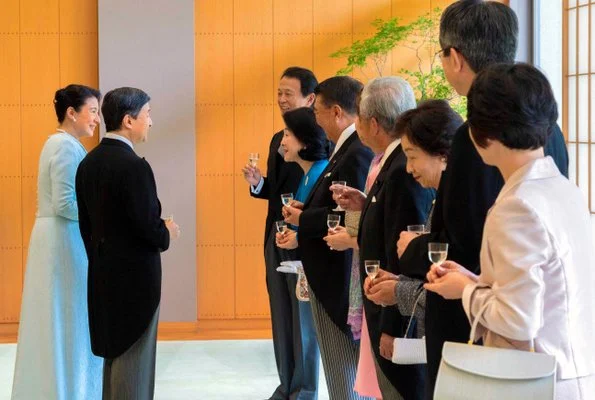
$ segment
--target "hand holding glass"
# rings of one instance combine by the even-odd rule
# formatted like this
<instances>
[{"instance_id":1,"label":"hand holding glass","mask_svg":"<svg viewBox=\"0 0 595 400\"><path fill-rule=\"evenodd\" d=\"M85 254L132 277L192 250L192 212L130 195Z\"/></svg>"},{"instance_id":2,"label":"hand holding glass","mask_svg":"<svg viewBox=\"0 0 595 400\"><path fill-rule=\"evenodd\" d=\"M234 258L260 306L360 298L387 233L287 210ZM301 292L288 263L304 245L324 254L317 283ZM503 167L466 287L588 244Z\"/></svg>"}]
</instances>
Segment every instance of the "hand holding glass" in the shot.
<instances>
[{"instance_id":1,"label":"hand holding glass","mask_svg":"<svg viewBox=\"0 0 595 400\"><path fill-rule=\"evenodd\" d=\"M287 228L287 224L282 220L278 221L276 221L276 228L279 233L283 234L285 233Z\"/></svg>"},{"instance_id":2,"label":"hand holding glass","mask_svg":"<svg viewBox=\"0 0 595 400\"><path fill-rule=\"evenodd\" d=\"M259 153L249 153L249 163L251 167L255 168L259 159Z\"/></svg>"},{"instance_id":3,"label":"hand holding glass","mask_svg":"<svg viewBox=\"0 0 595 400\"><path fill-rule=\"evenodd\" d=\"M365 260L365 269L366 273L371 280L373 282L379 271L380 264L380 260Z\"/></svg>"},{"instance_id":4,"label":"hand holding glass","mask_svg":"<svg viewBox=\"0 0 595 400\"><path fill-rule=\"evenodd\" d=\"M332 214L328 214L327 219L327 225L330 230L333 231L339 226L340 222L340 215Z\"/></svg>"},{"instance_id":5,"label":"hand holding glass","mask_svg":"<svg viewBox=\"0 0 595 400\"><path fill-rule=\"evenodd\" d=\"M431 262L435 264L440 265L447 259L448 251L448 243L437 243L433 242L428 244L428 255Z\"/></svg>"},{"instance_id":6,"label":"hand holding glass","mask_svg":"<svg viewBox=\"0 0 595 400\"><path fill-rule=\"evenodd\" d=\"M334 190L340 196L342 193L345 186L346 188L347 183L346 181L331 181L332 185L340 186L341 187ZM332 211L346 211L339 205L337 205L337 207Z\"/></svg>"},{"instance_id":7,"label":"hand holding glass","mask_svg":"<svg viewBox=\"0 0 595 400\"><path fill-rule=\"evenodd\" d=\"M293 194L294 193L284 193L286 194L281 194L281 200L283 205L285 206L289 206L293 200L294 199Z\"/></svg>"}]
</instances>

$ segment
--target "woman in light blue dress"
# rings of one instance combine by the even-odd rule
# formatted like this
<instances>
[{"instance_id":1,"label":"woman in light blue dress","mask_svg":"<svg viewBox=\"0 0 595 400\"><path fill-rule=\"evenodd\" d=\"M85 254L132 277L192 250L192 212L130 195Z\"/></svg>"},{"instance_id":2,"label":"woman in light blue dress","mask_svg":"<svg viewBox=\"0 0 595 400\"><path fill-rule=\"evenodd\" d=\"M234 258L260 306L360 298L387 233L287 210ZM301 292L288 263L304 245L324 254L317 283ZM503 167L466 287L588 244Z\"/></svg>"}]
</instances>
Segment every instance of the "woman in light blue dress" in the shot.
<instances>
[{"instance_id":1,"label":"woman in light blue dress","mask_svg":"<svg viewBox=\"0 0 595 400\"><path fill-rule=\"evenodd\" d=\"M92 136L100 122L99 109L100 92L82 85L70 85L57 91L55 95L54 104L59 124L57 132L49 137L41 152L38 173L38 200L36 218L29 245L21 311L16 361L12 395L13 400L31 400L35 399L54 400L92 400L101 398L102 360L92 354L90 345L87 304L87 257L79 229L75 185L76 169L87 152L78 139Z\"/></svg>"}]
</instances>

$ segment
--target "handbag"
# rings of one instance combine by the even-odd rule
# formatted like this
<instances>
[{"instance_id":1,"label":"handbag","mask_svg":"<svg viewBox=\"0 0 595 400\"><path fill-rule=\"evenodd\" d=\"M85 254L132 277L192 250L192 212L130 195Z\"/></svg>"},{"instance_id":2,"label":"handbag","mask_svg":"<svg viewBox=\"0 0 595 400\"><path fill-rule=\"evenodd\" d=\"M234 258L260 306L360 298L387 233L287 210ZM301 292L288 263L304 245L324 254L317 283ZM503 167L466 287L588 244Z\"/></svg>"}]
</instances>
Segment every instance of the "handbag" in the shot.
<instances>
[{"instance_id":1,"label":"handbag","mask_svg":"<svg viewBox=\"0 0 595 400\"><path fill-rule=\"evenodd\" d=\"M541 400L554 399L556 379L556 361L554 356L546 354L534 352L534 339L531 340L531 351L525 351L473 345L473 340L479 319L489 304L485 304L480 311L473 322L470 337L468 344L451 342L445 342L442 353L442 358L439 368L433 399L442 400L490 399L507 400Z\"/></svg>"},{"instance_id":2,"label":"handbag","mask_svg":"<svg viewBox=\"0 0 595 400\"><path fill-rule=\"evenodd\" d=\"M427 364L426 349L425 336L421 338L407 338L415 313L419 300L426 293L423 289L415 301L412 313L405 334L404 338L395 338L393 344L393 351L392 362L396 364L408 365L415 364Z\"/></svg>"}]
</instances>

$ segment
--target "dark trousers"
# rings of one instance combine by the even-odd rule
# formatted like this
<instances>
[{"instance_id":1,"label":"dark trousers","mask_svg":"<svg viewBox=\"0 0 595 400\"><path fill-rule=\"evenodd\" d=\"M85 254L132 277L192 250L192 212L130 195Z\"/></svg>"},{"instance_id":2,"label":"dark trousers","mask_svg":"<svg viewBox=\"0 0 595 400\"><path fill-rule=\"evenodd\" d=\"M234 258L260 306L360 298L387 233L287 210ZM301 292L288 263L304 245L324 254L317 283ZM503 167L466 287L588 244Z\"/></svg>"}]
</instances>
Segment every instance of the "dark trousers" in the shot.
<instances>
[{"instance_id":1,"label":"dark trousers","mask_svg":"<svg viewBox=\"0 0 595 400\"><path fill-rule=\"evenodd\" d=\"M152 400L154 396L157 328L158 324L159 308L158 307L148 327L141 337L125 352L121 355L112 359L104 359L103 376L103 400Z\"/></svg>"},{"instance_id":2,"label":"dark trousers","mask_svg":"<svg viewBox=\"0 0 595 400\"><path fill-rule=\"evenodd\" d=\"M275 232L271 231L269 235L265 247L266 280L271 313L273 340L275 356L280 383L271 397L272 400L316 400L318 393L319 360L319 350L310 305L296 300L295 289L298 275L282 273L276 270L281 261L295 259L295 252L288 252L278 248L275 244Z\"/></svg>"}]
</instances>

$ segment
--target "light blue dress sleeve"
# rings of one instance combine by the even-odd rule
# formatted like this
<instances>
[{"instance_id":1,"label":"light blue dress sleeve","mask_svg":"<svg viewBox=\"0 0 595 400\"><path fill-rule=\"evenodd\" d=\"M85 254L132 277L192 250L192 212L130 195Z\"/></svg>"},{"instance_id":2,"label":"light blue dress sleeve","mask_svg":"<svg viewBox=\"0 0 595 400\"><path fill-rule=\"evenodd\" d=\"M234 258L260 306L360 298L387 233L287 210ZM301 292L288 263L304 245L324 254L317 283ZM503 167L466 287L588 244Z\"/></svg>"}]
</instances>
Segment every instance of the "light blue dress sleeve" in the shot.
<instances>
[{"instance_id":1,"label":"light blue dress sleeve","mask_svg":"<svg viewBox=\"0 0 595 400\"><path fill-rule=\"evenodd\" d=\"M75 144L68 141L63 141L54 155L50 159L51 200L53 209L56 215L78 222L78 209L75 190L75 177L77 168L81 160L80 156Z\"/></svg>"}]
</instances>

